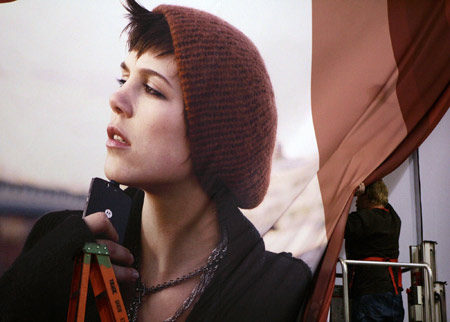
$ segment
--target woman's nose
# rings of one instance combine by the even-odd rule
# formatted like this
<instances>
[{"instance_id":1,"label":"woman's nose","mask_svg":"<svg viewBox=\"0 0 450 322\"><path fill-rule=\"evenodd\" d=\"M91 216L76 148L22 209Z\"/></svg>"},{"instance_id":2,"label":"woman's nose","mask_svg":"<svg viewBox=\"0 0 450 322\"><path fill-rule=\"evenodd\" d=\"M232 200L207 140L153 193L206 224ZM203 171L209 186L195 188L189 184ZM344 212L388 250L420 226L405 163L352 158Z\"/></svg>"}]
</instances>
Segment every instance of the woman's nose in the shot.
<instances>
[{"instance_id":1,"label":"woman's nose","mask_svg":"<svg viewBox=\"0 0 450 322\"><path fill-rule=\"evenodd\" d=\"M109 100L110 106L113 112L117 114L122 115L126 117L131 117L133 113L132 105L130 100L129 95L124 87L121 87L117 90L111 95Z\"/></svg>"}]
</instances>

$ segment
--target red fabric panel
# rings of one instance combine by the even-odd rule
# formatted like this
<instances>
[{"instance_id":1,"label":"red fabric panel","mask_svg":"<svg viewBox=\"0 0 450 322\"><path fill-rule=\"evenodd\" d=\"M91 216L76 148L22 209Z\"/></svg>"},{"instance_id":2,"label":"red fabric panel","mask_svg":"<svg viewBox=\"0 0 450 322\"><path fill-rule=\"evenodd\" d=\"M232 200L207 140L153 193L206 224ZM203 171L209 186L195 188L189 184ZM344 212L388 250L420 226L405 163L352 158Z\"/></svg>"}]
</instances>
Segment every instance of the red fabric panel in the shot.
<instances>
[{"instance_id":1,"label":"red fabric panel","mask_svg":"<svg viewBox=\"0 0 450 322\"><path fill-rule=\"evenodd\" d=\"M355 187L383 162L404 138L407 132L395 92L397 78L396 63L392 51L387 15L387 6L385 2L363 1L363 3L348 1L313 2L313 43L311 93L312 114L319 153L320 165L318 176L324 208L327 236L330 237L348 199Z\"/></svg>"},{"instance_id":2,"label":"red fabric panel","mask_svg":"<svg viewBox=\"0 0 450 322\"><path fill-rule=\"evenodd\" d=\"M397 148L375 171L371 173L365 181L367 185L385 176L394 170L405 161L411 153L425 140L442 118L447 111L450 103L450 89L448 85L444 92L424 117L414 128L408 136Z\"/></svg>"},{"instance_id":3,"label":"red fabric panel","mask_svg":"<svg viewBox=\"0 0 450 322\"><path fill-rule=\"evenodd\" d=\"M445 8L444 1L422 1L400 0L388 0L388 8L389 26L393 50L399 73L396 89L399 102L409 134L432 107L437 99L448 89L450 70L450 27L443 13Z\"/></svg>"},{"instance_id":4,"label":"red fabric panel","mask_svg":"<svg viewBox=\"0 0 450 322\"><path fill-rule=\"evenodd\" d=\"M366 183L370 183L385 176L401 164L428 136L446 112L450 104L450 90L449 86L450 78L450 26L449 22L450 12L450 4L443 1L415 1L413 6L409 0L392 0L388 2L390 30L394 55L398 65L399 73L396 90L400 106L408 131L408 135L388 158L367 178Z\"/></svg>"},{"instance_id":5,"label":"red fabric panel","mask_svg":"<svg viewBox=\"0 0 450 322\"><path fill-rule=\"evenodd\" d=\"M340 19L343 25L350 26L348 22L358 20L348 14L359 14L363 17L375 8L341 8L356 3L349 1L313 2L313 55L312 78L312 110L321 161L318 174L324 206L329 242L315 277L315 287L304 316L306 321L326 321L329 306L334 285L335 264L343 242L345 226L353 191L359 179L370 183L388 174L404 161L426 138L446 112L450 103L449 85L450 75L450 61L447 56L450 50L449 6L442 1L425 1L393 0L386 2L376 1L387 6L385 17L376 14L378 10L373 11L377 19L389 22L389 35L396 67L384 68L390 62L385 50L376 65L380 70L391 72L379 86L380 90L367 105L357 106L358 100L351 101L335 97L336 92L328 89L334 82L322 82L316 70L322 65L320 58L327 57L325 53L314 53L325 49L329 51L334 49L324 46L328 38L344 39L343 43L336 43L336 55L344 55L347 49L349 57L354 57L355 46L350 42L345 42L347 35L340 35L333 23ZM352 83L355 88L340 93L340 96L357 95L370 88L366 72L369 68L358 65L357 75L361 80L361 84ZM347 81L349 75L344 68L334 68L329 76ZM370 32L364 35L370 37L375 51L379 43L383 49L386 40ZM396 105L389 89L393 81ZM333 63L345 63L349 61L341 58ZM334 104L335 101L350 103L345 105ZM336 18L327 19L332 13ZM383 22L380 22L380 29L384 28ZM375 64L369 59L366 64ZM314 99L321 95L326 98ZM343 66L355 70L352 66Z\"/></svg>"},{"instance_id":6,"label":"red fabric panel","mask_svg":"<svg viewBox=\"0 0 450 322\"><path fill-rule=\"evenodd\" d=\"M391 73L397 68L392 52L387 15L387 4L382 1L340 1L312 1L312 54L311 101L314 127L318 146L320 167L324 166L332 155L338 150L341 143L373 102L385 99L379 94L388 91L385 85L388 79L397 77ZM392 90L393 92L396 85L394 81Z\"/></svg>"},{"instance_id":7,"label":"red fabric panel","mask_svg":"<svg viewBox=\"0 0 450 322\"><path fill-rule=\"evenodd\" d=\"M327 321L328 309L330 305L335 282L336 262L342 246L345 228L349 210L352 202L352 197L350 197L347 202L342 215L339 219L338 223L330 239L320 265L320 269L315 276L314 289L310 300L305 310L304 321Z\"/></svg>"}]
</instances>

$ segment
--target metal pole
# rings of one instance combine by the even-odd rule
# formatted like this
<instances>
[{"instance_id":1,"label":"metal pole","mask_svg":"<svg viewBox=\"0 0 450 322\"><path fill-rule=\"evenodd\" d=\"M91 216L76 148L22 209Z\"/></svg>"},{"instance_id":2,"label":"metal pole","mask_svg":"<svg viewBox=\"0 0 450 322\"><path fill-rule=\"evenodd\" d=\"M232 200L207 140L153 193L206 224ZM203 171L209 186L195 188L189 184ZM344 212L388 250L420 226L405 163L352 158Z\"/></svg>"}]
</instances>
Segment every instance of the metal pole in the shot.
<instances>
[{"instance_id":1,"label":"metal pole","mask_svg":"<svg viewBox=\"0 0 450 322\"><path fill-rule=\"evenodd\" d=\"M423 217L422 213L421 190L420 172L419 163L419 152L417 148L411 155L413 172L414 186L414 191L415 199L414 197L415 204L416 222L415 222L417 245L421 244L423 240Z\"/></svg>"},{"instance_id":2,"label":"metal pole","mask_svg":"<svg viewBox=\"0 0 450 322\"><path fill-rule=\"evenodd\" d=\"M347 265L361 265L384 266L403 267L418 268L422 268L426 271L427 275L427 284L425 288L426 296L430 300L425 302L430 306L431 318L431 322L436 322L434 315L434 304L433 281L433 273L430 266L426 263L408 263L388 262L372 261L350 260L346 260L342 258L339 258L339 262L341 263L343 273L344 283L343 287L344 291L344 306L345 322L349 322L348 288L347 279L348 281L347 272Z\"/></svg>"},{"instance_id":3,"label":"metal pole","mask_svg":"<svg viewBox=\"0 0 450 322\"><path fill-rule=\"evenodd\" d=\"M344 307L344 316L345 322L349 322L350 318L349 307L349 300L348 279L348 272L347 265L344 259L343 258L339 258L339 262L340 262L342 268L343 282L343 287Z\"/></svg>"},{"instance_id":4,"label":"metal pole","mask_svg":"<svg viewBox=\"0 0 450 322\"><path fill-rule=\"evenodd\" d=\"M429 312L431 313L430 317L432 322L436 321L434 314L435 315L434 293L433 274L432 268L427 263L426 266L426 271L428 272L427 277L428 282L428 286L429 287L425 288L428 294L430 301L430 305Z\"/></svg>"}]
</instances>

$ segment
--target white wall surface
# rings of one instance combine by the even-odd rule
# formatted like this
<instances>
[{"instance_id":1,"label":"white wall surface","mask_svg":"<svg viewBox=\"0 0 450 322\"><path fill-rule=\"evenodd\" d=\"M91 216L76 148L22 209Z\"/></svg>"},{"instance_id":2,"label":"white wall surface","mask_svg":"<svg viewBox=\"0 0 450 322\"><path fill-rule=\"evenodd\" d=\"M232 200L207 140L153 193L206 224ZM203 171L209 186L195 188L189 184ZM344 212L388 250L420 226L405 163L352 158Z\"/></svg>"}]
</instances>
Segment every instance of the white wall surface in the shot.
<instances>
[{"instance_id":1,"label":"white wall surface","mask_svg":"<svg viewBox=\"0 0 450 322\"><path fill-rule=\"evenodd\" d=\"M419 149L419 159L421 186L423 221L423 236L424 240L431 240L437 242L436 251L437 281L446 281L450 284L450 217L450 113L447 112L439 124ZM446 285L447 305L447 312L450 312L450 285Z\"/></svg>"},{"instance_id":2,"label":"white wall surface","mask_svg":"<svg viewBox=\"0 0 450 322\"><path fill-rule=\"evenodd\" d=\"M399 262L410 262L409 253L409 245L417 245L416 220L416 213L414 191L414 166L412 157L409 157L406 161L393 172L384 178L384 180L389 190L389 201L400 217L402 222L399 244L400 249ZM411 286L410 277L410 273L404 273L402 277L403 279L403 287L405 290ZM405 311L405 316L404 321L408 321L408 312L406 291L402 292L403 304Z\"/></svg>"}]
</instances>

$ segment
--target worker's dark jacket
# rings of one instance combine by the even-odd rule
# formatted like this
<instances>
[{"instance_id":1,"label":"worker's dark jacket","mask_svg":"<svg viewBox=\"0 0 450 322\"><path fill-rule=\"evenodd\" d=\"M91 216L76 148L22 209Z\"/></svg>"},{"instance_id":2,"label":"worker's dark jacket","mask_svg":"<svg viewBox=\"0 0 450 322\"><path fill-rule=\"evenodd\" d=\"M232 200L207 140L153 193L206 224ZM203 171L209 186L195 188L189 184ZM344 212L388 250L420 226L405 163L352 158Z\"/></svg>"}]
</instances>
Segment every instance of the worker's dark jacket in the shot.
<instances>
[{"instance_id":1,"label":"worker's dark jacket","mask_svg":"<svg viewBox=\"0 0 450 322\"><path fill-rule=\"evenodd\" d=\"M361 260L370 257L376 257L393 259L397 259L399 255L399 237L401 225L401 220L390 204L383 209L376 208L360 210L349 215L345 231L346 249L347 259ZM350 272L349 281L351 285L350 291L352 296L357 296L366 294L383 293L395 290L387 267L359 266L353 266ZM397 268L393 269L396 282L397 284Z\"/></svg>"},{"instance_id":2,"label":"worker's dark jacket","mask_svg":"<svg viewBox=\"0 0 450 322\"><path fill-rule=\"evenodd\" d=\"M236 207L221 205L218 212L220 227L227 232L228 240L228 249L214 277L190 313L187 321L296 321L301 314L311 285L311 271L304 262L285 253L277 254L265 251L263 241L255 228ZM73 267L73 258L80 250L85 242L95 242L95 238L81 218L81 211L63 211L48 214L41 218L33 228L20 255L13 265L0 279L0 321L65 321L66 318ZM128 193L133 195L133 207L125 244L135 255L137 252L143 196L142 191L129 189ZM89 299L86 321L98 321L95 305Z\"/></svg>"}]
</instances>

